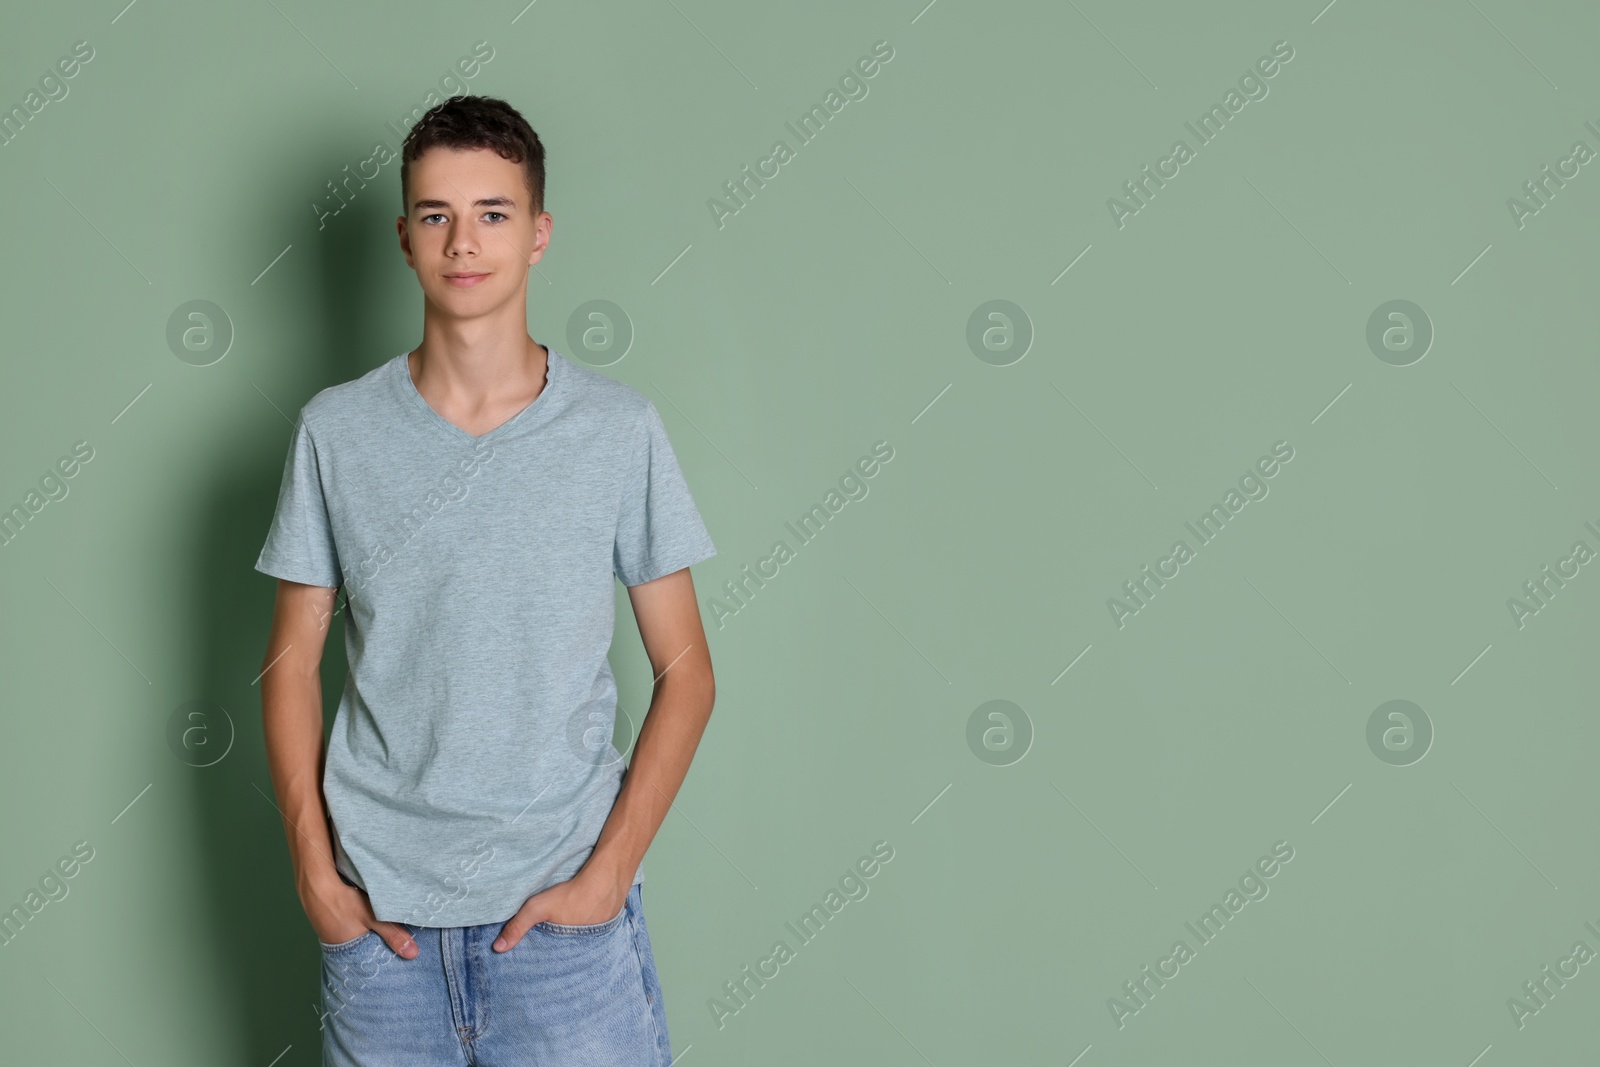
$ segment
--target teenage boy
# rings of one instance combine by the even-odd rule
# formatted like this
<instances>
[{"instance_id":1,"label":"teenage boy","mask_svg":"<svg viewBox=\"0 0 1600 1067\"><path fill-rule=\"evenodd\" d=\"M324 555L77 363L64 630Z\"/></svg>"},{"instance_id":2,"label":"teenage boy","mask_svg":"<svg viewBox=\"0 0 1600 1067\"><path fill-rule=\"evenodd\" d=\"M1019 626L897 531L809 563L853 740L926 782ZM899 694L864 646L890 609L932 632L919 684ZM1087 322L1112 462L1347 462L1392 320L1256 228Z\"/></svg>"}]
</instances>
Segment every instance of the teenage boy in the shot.
<instances>
[{"instance_id":1,"label":"teenage boy","mask_svg":"<svg viewBox=\"0 0 1600 1067\"><path fill-rule=\"evenodd\" d=\"M716 554L653 403L638 392L535 341L527 331L527 279L550 242L542 143L522 115L502 100L465 95L433 107L414 126L402 151L399 245L425 297L422 343L356 379L321 390L300 410L269 534L255 568L280 579L261 687L267 752L301 901L322 948L324 1064L390 1067L530 1063L667 1067L672 1058L661 989L642 908L643 857L683 780L714 703L714 678L688 566ZM607 655L614 631L614 576L626 586L656 684L629 766L610 743L618 693ZM323 760L320 659L340 588L349 672Z\"/></svg>"}]
</instances>

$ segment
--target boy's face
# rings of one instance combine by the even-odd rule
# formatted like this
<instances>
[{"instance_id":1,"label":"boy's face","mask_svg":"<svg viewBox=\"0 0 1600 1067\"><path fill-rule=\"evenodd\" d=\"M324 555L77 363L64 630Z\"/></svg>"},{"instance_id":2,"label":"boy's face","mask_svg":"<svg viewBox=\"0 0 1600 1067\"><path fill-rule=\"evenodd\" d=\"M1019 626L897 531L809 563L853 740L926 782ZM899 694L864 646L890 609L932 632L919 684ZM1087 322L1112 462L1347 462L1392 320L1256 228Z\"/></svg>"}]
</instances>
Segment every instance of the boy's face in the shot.
<instances>
[{"instance_id":1,"label":"boy's face","mask_svg":"<svg viewBox=\"0 0 1600 1067\"><path fill-rule=\"evenodd\" d=\"M541 259L550 237L553 218L546 212L533 213L522 167L506 160L490 149L459 150L433 147L410 164L408 214L397 219L401 247L408 265L415 270L429 306L452 316L476 317L525 295L528 270Z\"/></svg>"}]
</instances>

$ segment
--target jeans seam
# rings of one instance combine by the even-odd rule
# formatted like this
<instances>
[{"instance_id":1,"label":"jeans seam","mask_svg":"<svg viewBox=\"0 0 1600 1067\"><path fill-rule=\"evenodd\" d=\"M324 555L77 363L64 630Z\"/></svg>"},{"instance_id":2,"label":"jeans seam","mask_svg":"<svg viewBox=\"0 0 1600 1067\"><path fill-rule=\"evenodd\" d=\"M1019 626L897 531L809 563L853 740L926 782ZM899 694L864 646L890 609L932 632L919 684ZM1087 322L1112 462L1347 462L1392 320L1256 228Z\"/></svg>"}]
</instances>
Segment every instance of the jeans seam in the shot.
<instances>
[{"instance_id":1,"label":"jeans seam","mask_svg":"<svg viewBox=\"0 0 1600 1067\"><path fill-rule=\"evenodd\" d=\"M318 942L324 952L337 953L350 950L369 934L376 932L369 929L356 937L343 942L333 944Z\"/></svg>"},{"instance_id":2,"label":"jeans seam","mask_svg":"<svg viewBox=\"0 0 1600 1067\"><path fill-rule=\"evenodd\" d=\"M637 919L629 908L628 920L639 973L640 989L646 1000L645 1008L652 1036L654 1056L658 1063L662 1057L661 1045L662 1041L661 1034L655 1018L655 1004L650 994L645 978L645 963L640 942L641 932Z\"/></svg>"},{"instance_id":3,"label":"jeans seam","mask_svg":"<svg viewBox=\"0 0 1600 1067\"><path fill-rule=\"evenodd\" d=\"M466 991L451 955L450 930L441 928L438 932L442 966L446 981L446 998L450 1011L452 1026L466 1062L473 1063L472 1027L461 1025L466 1020L469 1007L466 1002Z\"/></svg>"},{"instance_id":4,"label":"jeans seam","mask_svg":"<svg viewBox=\"0 0 1600 1067\"><path fill-rule=\"evenodd\" d=\"M533 925L544 932L563 936L591 936L608 933L621 923L627 916L628 910L625 902L623 909L614 917L599 924L585 925L571 925L542 921Z\"/></svg>"}]
</instances>

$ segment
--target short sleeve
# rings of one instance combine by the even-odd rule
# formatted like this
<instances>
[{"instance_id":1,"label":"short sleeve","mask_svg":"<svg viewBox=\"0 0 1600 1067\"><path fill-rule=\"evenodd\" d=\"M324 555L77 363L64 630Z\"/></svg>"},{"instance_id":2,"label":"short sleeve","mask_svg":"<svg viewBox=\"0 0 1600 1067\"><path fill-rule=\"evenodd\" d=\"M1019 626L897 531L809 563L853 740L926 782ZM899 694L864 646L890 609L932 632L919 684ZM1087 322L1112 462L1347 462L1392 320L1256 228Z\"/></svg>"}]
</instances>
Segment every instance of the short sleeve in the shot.
<instances>
[{"instance_id":1,"label":"short sleeve","mask_svg":"<svg viewBox=\"0 0 1600 1067\"><path fill-rule=\"evenodd\" d=\"M623 489L614 548L614 573L626 587L643 584L714 556L716 551L689 490L656 408L648 400L643 425L636 443L631 470Z\"/></svg>"},{"instance_id":2,"label":"short sleeve","mask_svg":"<svg viewBox=\"0 0 1600 1067\"><path fill-rule=\"evenodd\" d=\"M299 583L325 587L339 587L342 583L342 575L324 495L316 446L302 416L296 427L284 468L276 509L266 540L254 568L271 576Z\"/></svg>"}]
</instances>

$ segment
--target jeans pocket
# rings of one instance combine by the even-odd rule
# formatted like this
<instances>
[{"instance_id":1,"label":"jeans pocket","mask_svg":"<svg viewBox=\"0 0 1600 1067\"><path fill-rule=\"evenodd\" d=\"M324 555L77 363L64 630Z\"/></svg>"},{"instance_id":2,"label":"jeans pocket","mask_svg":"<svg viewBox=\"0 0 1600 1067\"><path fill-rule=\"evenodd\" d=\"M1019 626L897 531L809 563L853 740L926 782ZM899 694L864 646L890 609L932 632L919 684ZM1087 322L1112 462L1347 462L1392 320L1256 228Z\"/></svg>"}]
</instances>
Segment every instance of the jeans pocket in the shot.
<instances>
[{"instance_id":1,"label":"jeans pocket","mask_svg":"<svg viewBox=\"0 0 1600 1067\"><path fill-rule=\"evenodd\" d=\"M366 938L378 936L376 931L369 929L355 938L336 944L323 943L319 939L318 943L324 953L335 954L350 951L362 943Z\"/></svg>"},{"instance_id":2,"label":"jeans pocket","mask_svg":"<svg viewBox=\"0 0 1600 1067\"><path fill-rule=\"evenodd\" d=\"M617 928L627 916L628 909L626 900L623 906L616 916L609 920L596 924L576 925L562 924L545 921L534 924L533 929L557 936L580 936L605 934Z\"/></svg>"}]
</instances>

